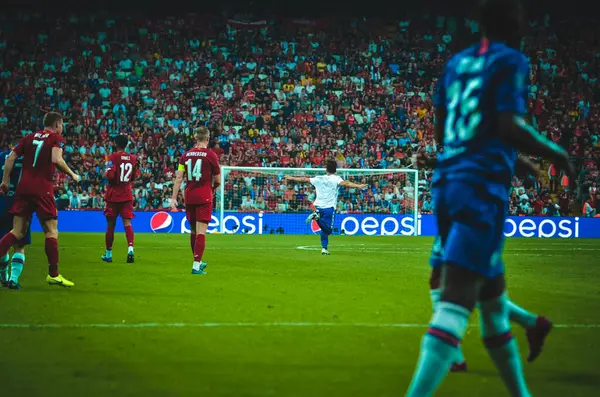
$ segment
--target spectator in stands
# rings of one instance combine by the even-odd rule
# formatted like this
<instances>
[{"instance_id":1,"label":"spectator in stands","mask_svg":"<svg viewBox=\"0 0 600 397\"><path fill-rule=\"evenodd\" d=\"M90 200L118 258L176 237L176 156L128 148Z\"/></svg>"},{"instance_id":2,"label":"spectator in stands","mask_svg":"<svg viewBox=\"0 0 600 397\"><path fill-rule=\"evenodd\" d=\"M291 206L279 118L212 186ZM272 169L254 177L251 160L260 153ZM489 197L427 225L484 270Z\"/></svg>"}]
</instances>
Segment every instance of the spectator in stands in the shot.
<instances>
[{"instance_id":1,"label":"spectator in stands","mask_svg":"<svg viewBox=\"0 0 600 397\"><path fill-rule=\"evenodd\" d=\"M425 214L429 214L433 213L433 205L431 201L431 198L428 196L423 202L421 208L421 213Z\"/></svg>"},{"instance_id":2,"label":"spectator in stands","mask_svg":"<svg viewBox=\"0 0 600 397\"><path fill-rule=\"evenodd\" d=\"M394 22L377 33L369 21L330 20L328 26L313 27L273 22L258 37L255 31L228 27L217 21L200 21L191 16L179 19L151 17L136 22L117 16L81 15L58 24L48 15L13 14L0 25L0 63L0 130L5 147L13 133L27 134L38 128L43 109L56 108L67 115L65 157L86 177L75 207L102 209L105 184L102 178L105 156L112 152L111 138L123 132L131 138L130 151L138 156L142 175L136 182L136 209L160 209L169 190L175 164L190 144L193 129L206 124L214 133L214 150L223 165L317 167L328 157L335 157L341 168L398 168L411 166L413 153L444 150L433 136L432 91L444 63L453 50L473 41L477 33L450 17L440 27L419 16L405 26ZM599 178L600 142L600 88L597 45L598 25L584 22L571 29L572 23L532 23L531 34L522 45L531 60L529 107L534 125L567 150L581 169L577 200L594 199ZM432 174L426 170L417 187L398 179L379 186L371 196L352 193L342 201L349 212L365 210L411 212L415 189L423 210ZM544 212L543 204L568 188L552 165L548 167L548 179L517 181L521 188L510 211L520 212L524 193L533 215ZM263 197L266 208L278 208L280 203L287 209L306 210L312 192L291 187ZM266 182L226 184L226 189L239 189L237 196L226 191L225 208L237 211L248 194L257 206L262 190L271 191L269 178ZM63 176L56 177L56 202L66 194L71 209L75 185ZM57 56L39 58L42 50ZM561 212L569 213L561 200ZM64 39L67 32L75 39ZM391 186L395 197L388 196Z\"/></svg>"}]
</instances>

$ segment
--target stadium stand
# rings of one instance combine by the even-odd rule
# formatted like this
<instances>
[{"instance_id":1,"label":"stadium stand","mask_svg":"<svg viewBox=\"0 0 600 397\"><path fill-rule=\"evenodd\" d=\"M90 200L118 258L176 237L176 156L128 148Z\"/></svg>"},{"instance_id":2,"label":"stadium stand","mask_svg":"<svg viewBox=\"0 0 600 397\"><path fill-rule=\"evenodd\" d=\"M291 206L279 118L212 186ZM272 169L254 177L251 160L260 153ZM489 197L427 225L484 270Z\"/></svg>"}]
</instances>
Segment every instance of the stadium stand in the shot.
<instances>
[{"instance_id":1,"label":"stadium stand","mask_svg":"<svg viewBox=\"0 0 600 397\"><path fill-rule=\"evenodd\" d=\"M77 187L61 175L56 178L56 196L60 209L103 209L103 162L111 150L111 137L126 133L132 141L130 150L138 156L142 174L135 186L137 210L168 208L175 163L189 145L192 129L205 124L214 132L213 147L222 164L246 166L321 167L325 159L333 156L343 168L411 168L413 155L420 150L431 154L443 149L433 136L432 91L445 60L454 50L478 39L477 24L466 18L420 17L383 24L375 20L237 19L195 15L180 17L127 17L81 14L60 18L16 12L0 23L0 117L1 145L8 146L13 138L38 129L43 112L54 109L66 115L67 161L85 177ZM598 25L552 20L548 16L530 23L530 34L522 45L532 62L529 102L531 121L543 133L568 149L581 172L573 189L552 164L540 163L543 178L514 179L510 214L556 215L581 214L593 216L600 212L599 172L600 150L600 54ZM339 201L343 209L355 211L388 211L402 193L386 187L389 191L373 191ZM424 214L431 211L428 197L431 170L421 170L420 208ZM274 189L273 202L285 201L284 189ZM259 202L260 191L248 191L253 202ZM290 209L307 211L307 203Z\"/></svg>"}]
</instances>

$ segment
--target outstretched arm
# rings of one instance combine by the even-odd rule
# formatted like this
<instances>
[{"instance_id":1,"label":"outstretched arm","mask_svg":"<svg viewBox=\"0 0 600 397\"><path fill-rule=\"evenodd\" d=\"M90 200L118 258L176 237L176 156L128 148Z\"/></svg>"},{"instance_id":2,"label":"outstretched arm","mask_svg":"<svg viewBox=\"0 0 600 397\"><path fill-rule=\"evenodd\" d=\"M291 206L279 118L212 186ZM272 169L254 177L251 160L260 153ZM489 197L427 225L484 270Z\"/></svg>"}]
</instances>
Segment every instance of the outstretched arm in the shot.
<instances>
[{"instance_id":1,"label":"outstretched arm","mask_svg":"<svg viewBox=\"0 0 600 397\"><path fill-rule=\"evenodd\" d=\"M528 124L522 116L508 113L505 113L499 118L501 137L505 142L520 151L552 160L562 169L568 172L570 177L574 177L574 168L569 164L567 151L555 143L539 134L533 127Z\"/></svg>"},{"instance_id":2,"label":"outstretched arm","mask_svg":"<svg viewBox=\"0 0 600 397\"><path fill-rule=\"evenodd\" d=\"M417 155L417 168L420 168L419 169L424 167L429 168L434 168L437 164L437 159L435 155L433 156L429 156L424 152L419 152Z\"/></svg>"},{"instance_id":3,"label":"outstretched arm","mask_svg":"<svg viewBox=\"0 0 600 397\"><path fill-rule=\"evenodd\" d=\"M287 175L285 175L284 178L286 181L290 181L304 183L310 183L310 178L308 177L295 177Z\"/></svg>"},{"instance_id":4,"label":"outstretched arm","mask_svg":"<svg viewBox=\"0 0 600 397\"><path fill-rule=\"evenodd\" d=\"M14 164L18 156L14 151L11 151L10 155L6 158L4 166L4 170L2 179L2 183L0 185L0 195L4 195L5 193L9 191L10 186L9 181L10 183L10 175L14 167Z\"/></svg>"},{"instance_id":5,"label":"outstretched arm","mask_svg":"<svg viewBox=\"0 0 600 397\"><path fill-rule=\"evenodd\" d=\"M340 185L341 186L349 188L365 189L369 186L366 184L357 184L353 182L345 180L341 182Z\"/></svg>"},{"instance_id":6,"label":"outstretched arm","mask_svg":"<svg viewBox=\"0 0 600 397\"><path fill-rule=\"evenodd\" d=\"M519 156L516 163L515 168L515 174L520 177L528 176L526 174L533 174L537 178L539 178L541 174L539 166L534 163L527 157L523 156Z\"/></svg>"},{"instance_id":7,"label":"outstretched arm","mask_svg":"<svg viewBox=\"0 0 600 397\"><path fill-rule=\"evenodd\" d=\"M176 176L173 188L173 192L170 204L170 206L172 210L176 210L178 204L177 199L183 180L184 175L184 171L180 170L176 171Z\"/></svg>"},{"instance_id":8,"label":"outstretched arm","mask_svg":"<svg viewBox=\"0 0 600 397\"><path fill-rule=\"evenodd\" d=\"M519 156L516 161L515 174L520 177L525 176L530 173L536 176L536 178L540 176L540 170L538 166L529 160L529 158L525 156ZM417 154L417 162L418 168L426 167L429 168L434 168L437 164L437 160L436 156L429 156L425 153L421 152Z\"/></svg>"},{"instance_id":9,"label":"outstretched arm","mask_svg":"<svg viewBox=\"0 0 600 397\"><path fill-rule=\"evenodd\" d=\"M79 182L81 180L80 176L73 172L67 164L63 158L63 153L62 149L57 147L52 147L52 161L58 169L71 177L75 182Z\"/></svg>"}]
</instances>

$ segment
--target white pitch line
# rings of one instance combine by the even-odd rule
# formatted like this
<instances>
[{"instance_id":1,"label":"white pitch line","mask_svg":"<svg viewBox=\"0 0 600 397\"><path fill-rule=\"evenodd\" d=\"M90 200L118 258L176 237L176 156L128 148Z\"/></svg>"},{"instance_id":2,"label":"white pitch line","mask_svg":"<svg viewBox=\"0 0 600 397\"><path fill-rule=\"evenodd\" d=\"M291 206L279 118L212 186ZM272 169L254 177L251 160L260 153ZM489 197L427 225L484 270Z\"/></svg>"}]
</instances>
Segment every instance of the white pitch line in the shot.
<instances>
[{"instance_id":1,"label":"white pitch line","mask_svg":"<svg viewBox=\"0 0 600 397\"><path fill-rule=\"evenodd\" d=\"M330 327L341 328L427 328L429 324L403 323L346 323L324 322L275 322L267 323L245 322L226 323L208 322L203 323L110 323L72 324L26 324L10 323L0 324L0 329L16 328L37 329L43 328L50 329L89 328L311 328L326 328ZM553 326L557 328L600 328L600 324L554 324ZM479 328L478 325L472 324L468 327L475 328Z\"/></svg>"}]
</instances>

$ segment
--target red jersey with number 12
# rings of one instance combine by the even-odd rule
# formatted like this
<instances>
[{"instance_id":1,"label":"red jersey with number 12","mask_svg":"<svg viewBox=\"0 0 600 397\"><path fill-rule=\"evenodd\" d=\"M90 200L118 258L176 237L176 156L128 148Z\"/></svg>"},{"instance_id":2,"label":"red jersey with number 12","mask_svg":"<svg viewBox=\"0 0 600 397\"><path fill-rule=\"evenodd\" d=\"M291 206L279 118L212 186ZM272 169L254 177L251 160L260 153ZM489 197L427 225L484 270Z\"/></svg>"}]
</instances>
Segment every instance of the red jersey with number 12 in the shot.
<instances>
[{"instance_id":1,"label":"red jersey with number 12","mask_svg":"<svg viewBox=\"0 0 600 397\"><path fill-rule=\"evenodd\" d=\"M54 187L53 178L55 171L55 166L52 160L52 152L54 147L64 148L65 142L64 138L55 132L44 130L25 136L16 147L14 151L18 157L23 156L23 165L21 177L16 192L17 195L41 196L43 195L54 194Z\"/></svg>"},{"instance_id":2,"label":"red jersey with number 12","mask_svg":"<svg viewBox=\"0 0 600 397\"><path fill-rule=\"evenodd\" d=\"M193 148L183 154L180 160L178 171L184 171L185 176L184 179L186 183L184 199L186 205L195 205L212 203L213 197L212 184L213 176L220 174L220 168L216 154L211 150L203 148Z\"/></svg>"},{"instance_id":3,"label":"red jersey with number 12","mask_svg":"<svg viewBox=\"0 0 600 397\"><path fill-rule=\"evenodd\" d=\"M137 177L136 156L124 152L115 152L109 156L107 163L107 172L108 184L105 196L106 202L122 202L131 201L134 199L132 191L132 181Z\"/></svg>"}]
</instances>

